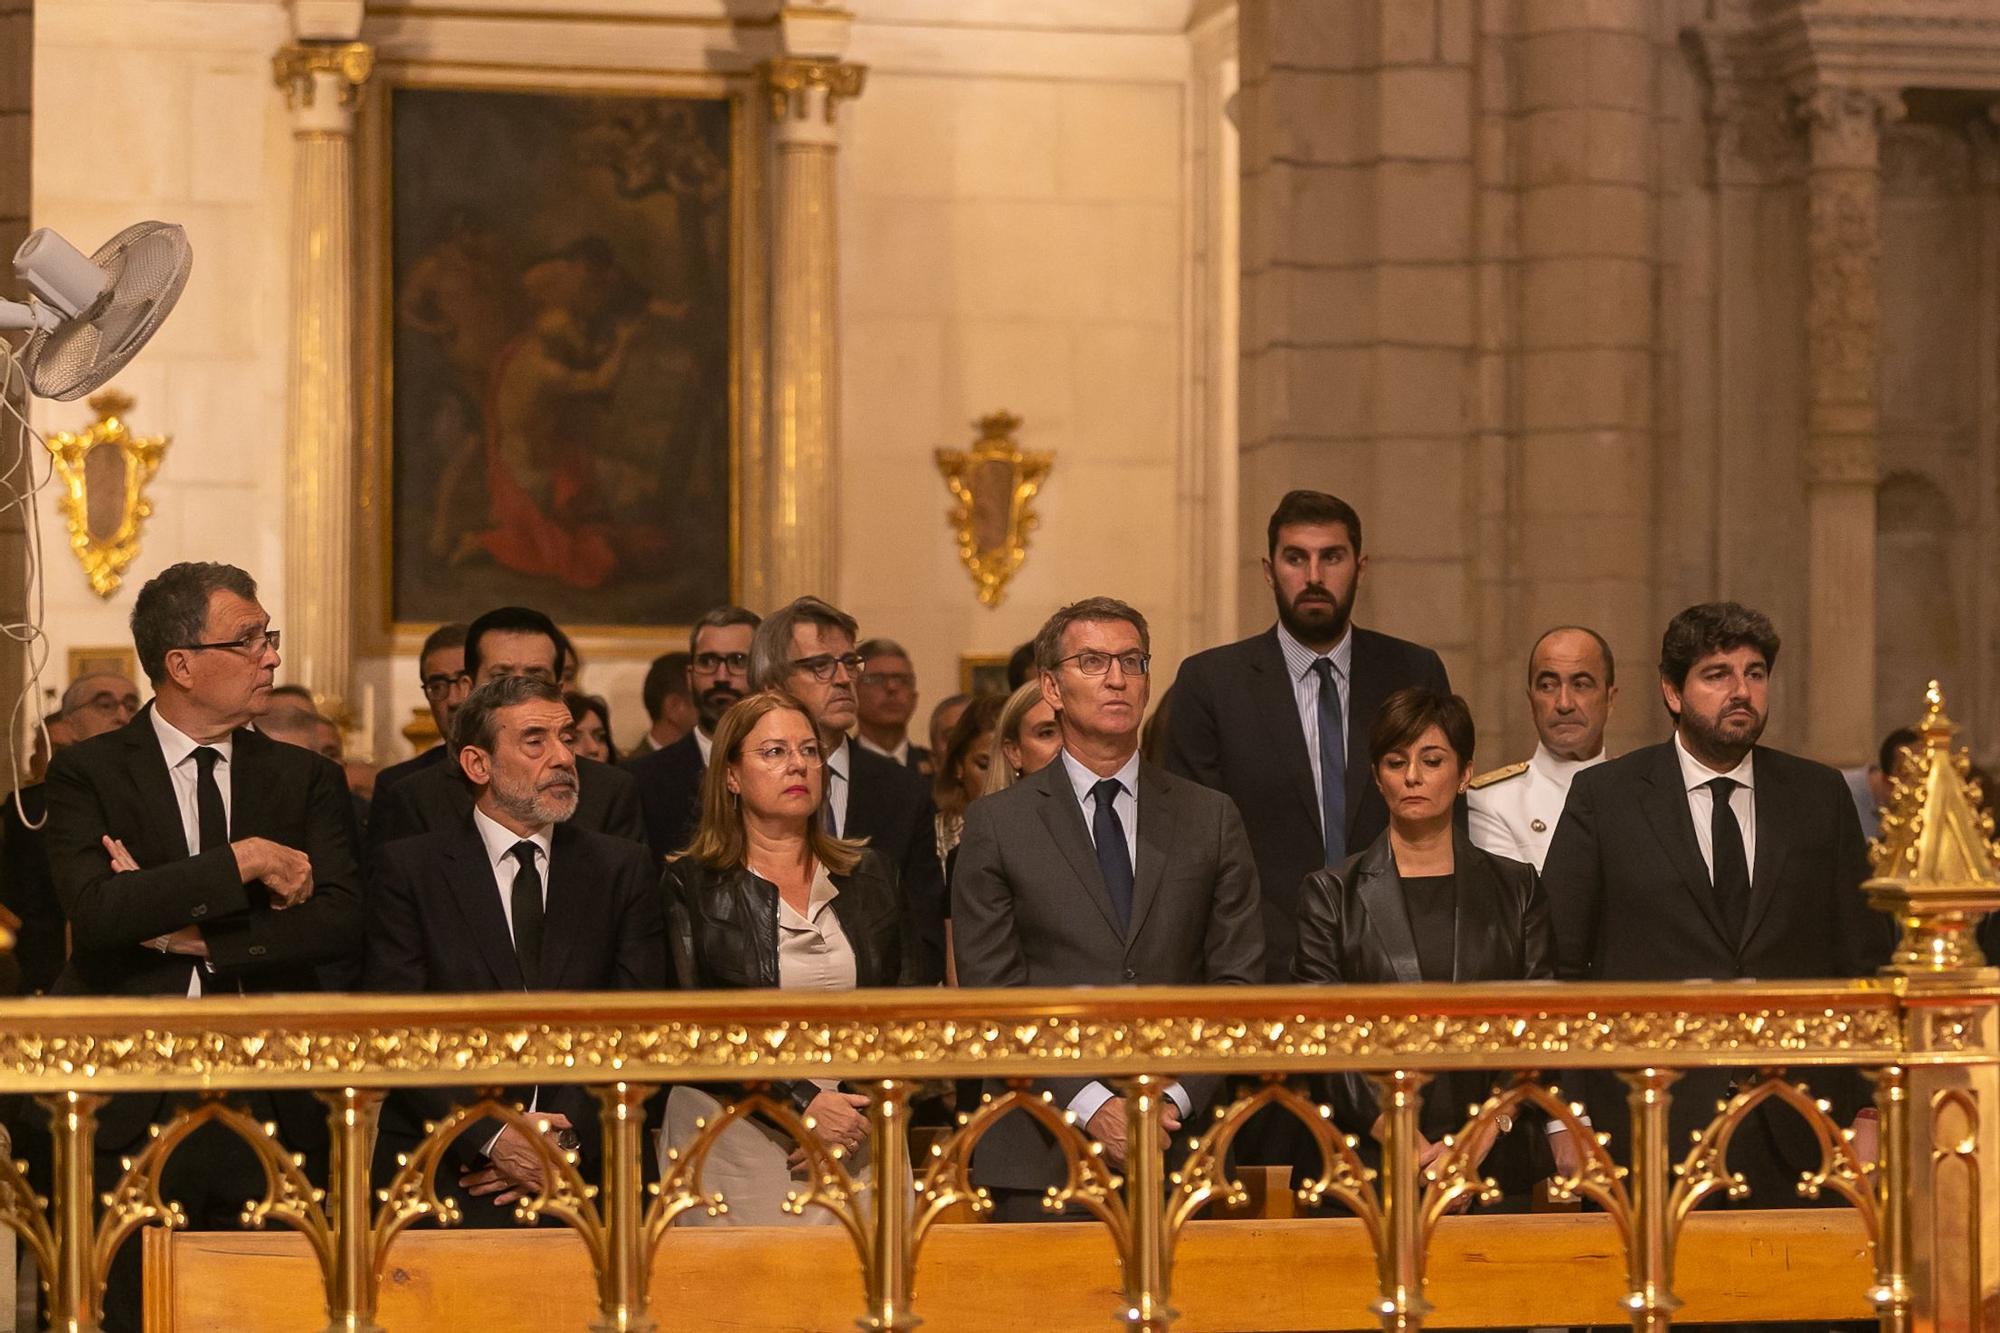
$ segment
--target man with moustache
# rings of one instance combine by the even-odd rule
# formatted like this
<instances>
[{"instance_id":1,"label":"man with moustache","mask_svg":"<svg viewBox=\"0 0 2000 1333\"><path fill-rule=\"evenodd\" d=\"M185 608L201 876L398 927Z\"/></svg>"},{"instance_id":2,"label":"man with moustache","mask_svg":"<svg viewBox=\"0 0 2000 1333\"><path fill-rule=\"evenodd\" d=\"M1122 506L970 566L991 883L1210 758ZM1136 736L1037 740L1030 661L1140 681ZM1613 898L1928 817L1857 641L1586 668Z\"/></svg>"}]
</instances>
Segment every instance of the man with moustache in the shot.
<instances>
[{"instance_id":1,"label":"man with moustache","mask_svg":"<svg viewBox=\"0 0 2000 1333\"><path fill-rule=\"evenodd\" d=\"M574 726L560 689L552 680L518 674L500 677L473 691L458 710L451 745L459 778L473 795L472 812L458 826L398 841L384 848L370 891L365 988L398 994L659 989L666 985L664 918L653 865L642 846L568 823L579 806L579 773L566 739ZM542 1161L520 1129L486 1120L452 1142L439 1192L456 1200L470 1226L512 1225L512 1202L542 1187ZM586 1178L597 1179L601 1141L587 1088L562 1085L509 1089L508 1099L547 1120L560 1145L577 1148ZM399 1154L410 1154L464 1091L397 1090L385 1102L375 1164L378 1188L394 1176Z\"/></svg>"},{"instance_id":2,"label":"man with moustache","mask_svg":"<svg viewBox=\"0 0 2000 1333\"><path fill-rule=\"evenodd\" d=\"M1150 643L1146 621L1134 608L1110 598L1096 597L1060 609L1039 632L1035 658L1044 698L1059 717L1064 747L1056 761L968 808L951 887L958 982L964 986L1251 984L1261 979L1264 955L1255 864L1235 805L1219 794L1146 764L1139 757L1140 730L1149 692ZM1044 1195L1066 1177L1063 1153L1050 1134L1026 1116L1010 1115L997 1122L974 1151L973 1181L992 1193L997 1221L1048 1220ZM1126 1104L1100 1081L1084 1078L1047 1079L1043 1089L1100 1145L1114 1169L1124 1170L1127 1140ZM1171 1135L1196 1124L1219 1087L1216 1076L1188 1077L1169 1086L1162 1124Z\"/></svg>"},{"instance_id":3,"label":"man with moustache","mask_svg":"<svg viewBox=\"0 0 2000 1333\"><path fill-rule=\"evenodd\" d=\"M1616 693L1614 654L1598 632L1581 626L1564 626L1545 631L1530 652L1527 696L1539 742L1532 758L1477 776L1468 787L1469 833L1473 842L1484 850L1542 868L1575 773L1606 761L1603 737Z\"/></svg>"},{"instance_id":4,"label":"man with moustache","mask_svg":"<svg viewBox=\"0 0 2000 1333\"><path fill-rule=\"evenodd\" d=\"M1450 695L1448 675L1435 651L1352 625L1351 618L1366 565L1359 517L1345 501L1320 491L1296 490L1285 495L1269 519L1263 572L1276 601L1277 623L1262 634L1195 655L1181 664L1168 721L1166 768L1232 797L1241 812L1256 860L1263 905L1264 981L1283 984L1290 976L1300 889L1306 875L1370 845L1387 827L1388 812L1369 771L1367 736L1383 700L1399 689L1420 685Z\"/></svg>"},{"instance_id":5,"label":"man with moustache","mask_svg":"<svg viewBox=\"0 0 2000 1333\"><path fill-rule=\"evenodd\" d=\"M713 730L725 711L743 696L748 686L751 643L761 618L744 607L727 605L708 610L696 621L690 633L686 682L696 710L695 725L677 741L628 761L625 766L636 781L648 845L657 863L686 848L698 821L700 789L712 749Z\"/></svg>"},{"instance_id":6,"label":"man with moustache","mask_svg":"<svg viewBox=\"0 0 2000 1333\"><path fill-rule=\"evenodd\" d=\"M774 612L758 626L752 642L750 669L752 688L785 690L804 704L820 733L826 781L821 820L835 836L865 840L897 869L915 958L911 970L916 984L931 985L944 981L945 886L934 827L935 811L929 783L921 774L850 742L858 714L857 681L864 663L856 648L858 625L854 618L817 597L805 596Z\"/></svg>"},{"instance_id":7,"label":"man with moustache","mask_svg":"<svg viewBox=\"0 0 2000 1333\"><path fill-rule=\"evenodd\" d=\"M1664 634L1659 668L1661 698L1675 726L1672 738L1577 773L1545 862L1544 877L1556 933L1558 977L1593 982L1863 977L1887 960L1892 944L1890 921L1869 909L1859 888L1868 868L1856 811L1838 771L1758 744L1767 722L1769 682L1780 641L1768 617L1734 602L1692 605L1674 618ZM1811 1130L1790 1110L1767 1103L1759 1107L1732 1139L1729 1164L1749 1185L1751 1207L1798 1207L1800 1172L1817 1169L1821 1155ZM1688 1070L1674 1089L1668 1141L1685 1145L1747 1071ZM1613 1156L1622 1161L1630 1126L1627 1103L1615 1076L1585 1079L1585 1098L1598 1126L1613 1134ZM1866 1087L1850 1070L1828 1070L1809 1077L1816 1092L1832 1101L1843 1122L1867 1104ZM1872 1158L1873 1121L1857 1120L1857 1148Z\"/></svg>"}]
</instances>

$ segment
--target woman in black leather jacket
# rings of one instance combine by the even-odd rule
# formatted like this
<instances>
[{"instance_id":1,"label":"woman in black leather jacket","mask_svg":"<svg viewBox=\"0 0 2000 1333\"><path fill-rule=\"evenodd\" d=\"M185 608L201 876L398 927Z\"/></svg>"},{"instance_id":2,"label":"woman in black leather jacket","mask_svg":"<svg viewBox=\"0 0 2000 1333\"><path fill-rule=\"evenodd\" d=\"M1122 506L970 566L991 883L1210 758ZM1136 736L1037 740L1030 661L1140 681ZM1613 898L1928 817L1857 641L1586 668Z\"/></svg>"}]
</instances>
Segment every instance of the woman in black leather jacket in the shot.
<instances>
[{"instance_id":1,"label":"woman in black leather jacket","mask_svg":"<svg viewBox=\"0 0 2000 1333\"><path fill-rule=\"evenodd\" d=\"M815 727L802 705L789 695L769 690L740 700L717 723L711 762L703 782L700 822L688 850L669 861L663 879L671 968L678 985L692 989L765 988L832 990L897 985L905 980L906 928L894 871L877 852L825 832L818 815L824 796L824 763ZM769 1225L826 1223L833 1217L817 1208L795 1217L780 1208L788 1192L804 1188L789 1162L796 1145L762 1118L732 1123L709 1154L703 1185L722 1192L729 1206L721 1218L684 1214L685 1221ZM865 1168L866 1099L829 1081L807 1079L776 1086L827 1145L843 1152L851 1171ZM735 1092L683 1085L669 1095L664 1146L684 1150L720 1107L715 1095Z\"/></svg>"},{"instance_id":2,"label":"woman in black leather jacket","mask_svg":"<svg viewBox=\"0 0 2000 1333\"><path fill-rule=\"evenodd\" d=\"M1421 687L1393 693L1381 706L1370 740L1371 771L1390 811L1390 827L1373 844L1338 865L1311 873L1302 886L1293 979L1327 984L1442 983L1553 978L1554 940L1548 904L1533 866L1485 852L1454 823L1454 805L1471 778L1475 730L1464 699ZM1463 1127L1467 1105L1484 1099L1494 1081L1484 1073L1471 1071L1442 1075L1427 1087L1420 1117L1423 1165L1444 1151L1438 1139ZM1521 1193L1550 1166L1541 1118L1516 1128L1510 1119L1485 1146L1485 1168L1511 1194ZM1336 1121L1372 1149L1380 1133L1379 1108L1372 1088L1359 1075L1317 1079L1315 1092L1334 1107Z\"/></svg>"}]
</instances>

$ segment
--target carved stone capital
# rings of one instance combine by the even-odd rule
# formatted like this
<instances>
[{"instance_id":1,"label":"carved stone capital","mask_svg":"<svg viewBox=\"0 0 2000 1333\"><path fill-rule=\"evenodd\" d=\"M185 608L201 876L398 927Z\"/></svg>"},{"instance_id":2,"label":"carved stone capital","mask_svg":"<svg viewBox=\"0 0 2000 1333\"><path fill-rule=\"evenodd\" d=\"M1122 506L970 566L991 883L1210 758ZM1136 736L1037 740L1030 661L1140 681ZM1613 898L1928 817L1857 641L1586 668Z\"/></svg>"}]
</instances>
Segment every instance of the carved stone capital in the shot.
<instances>
[{"instance_id":1,"label":"carved stone capital","mask_svg":"<svg viewBox=\"0 0 2000 1333\"><path fill-rule=\"evenodd\" d=\"M357 105L361 91L373 73L375 57L374 48L366 42L295 42L280 48L273 58L274 83L285 93L288 105L295 110L315 107L322 79L332 84L340 107L350 110Z\"/></svg>"},{"instance_id":2,"label":"carved stone capital","mask_svg":"<svg viewBox=\"0 0 2000 1333\"><path fill-rule=\"evenodd\" d=\"M784 56L766 62L761 68L773 119L781 123L821 121L830 126L833 122L839 100L858 98L865 84L866 66L830 59Z\"/></svg>"},{"instance_id":3,"label":"carved stone capital","mask_svg":"<svg viewBox=\"0 0 2000 1333\"><path fill-rule=\"evenodd\" d=\"M1810 163L1815 170L1873 170L1879 161L1880 130L1886 122L1902 118L1904 107L1900 94L1890 90L1842 85L1819 85L1800 98L1799 113L1810 128Z\"/></svg>"},{"instance_id":4,"label":"carved stone capital","mask_svg":"<svg viewBox=\"0 0 2000 1333\"><path fill-rule=\"evenodd\" d=\"M1763 184L1798 178L1806 163L1806 137L1779 90L1769 85L1738 84L1718 86L1711 95L1708 124L1716 181L1725 185Z\"/></svg>"}]
</instances>

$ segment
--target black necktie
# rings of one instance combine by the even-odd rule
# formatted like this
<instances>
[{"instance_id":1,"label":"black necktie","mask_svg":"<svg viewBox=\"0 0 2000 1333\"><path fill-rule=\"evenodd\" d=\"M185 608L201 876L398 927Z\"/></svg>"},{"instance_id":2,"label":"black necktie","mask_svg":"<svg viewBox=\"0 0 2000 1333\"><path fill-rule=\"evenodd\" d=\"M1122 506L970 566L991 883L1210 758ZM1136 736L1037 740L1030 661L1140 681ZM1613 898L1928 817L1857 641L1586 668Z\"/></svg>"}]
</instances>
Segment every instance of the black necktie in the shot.
<instances>
[{"instance_id":1,"label":"black necktie","mask_svg":"<svg viewBox=\"0 0 2000 1333\"><path fill-rule=\"evenodd\" d=\"M199 847L193 850L197 853L225 845L228 841L228 822L226 808L215 775L215 768L221 757L220 752L212 747L200 746L192 752L198 767L197 800Z\"/></svg>"},{"instance_id":2,"label":"black necktie","mask_svg":"<svg viewBox=\"0 0 2000 1333\"><path fill-rule=\"evenodd\" d=\"M1339 865L1348 854L1345 839L1345 763L1344 720L1331 659L1318 657L1312 665L1319 679L1318 698L1318 742L1321 777L1321 803L1327 865Z\"/></svg>"},{"instance_id":3,"label":"black necktie","mask_svg":"<svg viewBox=\"0 0 2000 1333\"><path fill-rule=\"evenodd\" d=\"M1117 780L1108 778L1098 782L1091 788L1095 801L1092 829L1097 859L1122 932L1129 931L1134 887L1134 873L1122 823L1113 804L1122 787Z\"/></svg>"},{"instance_id":4,"label":"black necktie","mask_svg":"<svg viewBox=\"0 0 2000 1333\"><path fill-rule=\"evenodd\" d=\"M834 837L840 837L840 830L833 803L833 784L842 777L830 764L824 768L825 776L825 789L823 802L820 813L820 822L825 832Z\"/></svg>"},{"instance_id":5,"label":"black necktie","mask_svg":"<svg viewBox=\"0 0 2000 1333\"><path fill-rule=\"evenodd\" d=\"M1712 798L1711 834L1714 890L1729 942L1734 946L1741 943L1751 885L1750 872L1741 829L1730 802L1731 794L1739 784L1731 778L1721 777L1704 783Z\"/></svg>"},{"instance_id":6,"label":"black necktie","mask_svg":"<svg viewBox=\"0 0 2000 1333\"><path fill-rule=\"evenodd\" d=\"M536 858L539 849L532 841L520 841L510 851L520 864L511 890L512 931L516 954L526 989L538 989L543 939L544 916L543 885Z\"/></svg>"}]
</instances>

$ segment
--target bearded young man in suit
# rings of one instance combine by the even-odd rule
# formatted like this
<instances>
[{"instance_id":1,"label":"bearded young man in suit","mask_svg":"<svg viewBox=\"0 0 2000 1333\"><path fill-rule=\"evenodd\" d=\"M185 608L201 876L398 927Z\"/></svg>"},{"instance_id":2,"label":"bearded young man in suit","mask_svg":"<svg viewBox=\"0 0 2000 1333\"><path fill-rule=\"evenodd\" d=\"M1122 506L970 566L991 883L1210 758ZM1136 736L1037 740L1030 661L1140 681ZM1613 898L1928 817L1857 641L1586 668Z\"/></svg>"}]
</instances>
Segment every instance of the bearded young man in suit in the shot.
<instances>
[{"instance_id":1,"label":"bearded young man in suit","mask_svg":"<svg viewBox=\"0 0 2000 1333\"><path fill-rule=\"evenodd\" d=\"M1594 982L1863 977L1887 961L1893 942L1890 921L1868 908L1860 888L1868 867L1855 806L1838 771L1760 744L1779 639L1767 616L1732 602L1689 607L1664 632L1659 670L1661 697L1674 723L1673 737L1576 774L1542 872L1556 932L1558 977ZM1820 1153L1811 1131L1791 1110L1768 1102L1755 1110L1731 1143L1730 1164L1750 1185L1749 1207L1799 1207L1799 1173L1818 1168ZM1673 1087L1669 1141L1681 1145L1707 1124L1717 1101L1747 1077L1744 1071L1690 1070ZM1629 1137L1628 1103L1614 1077L1587 1079L1586 1098L1598 1126L1611 1132L1618 1153ZM1844 1122L1866 1106L1866 1088L1849 1070L1828 1070L1810 1079ZM1873 1155L1873 1122L1865 1111L1855 1126L1864 1161Z\"/></svg>"},{"instance_id":2,"label":"bearded young man in suit","mask_svg":"<svg viewBox=\"0 0 2000 1333\"><path fill-rule=\"evenodd\" d=\"M501 607L476 618L468 628L464 646L462 692L502 677L525 676L560 684L574 655L568 639L549 617L528 607ZM473 797L454 764L439 761L410 776L385 793L379 789L370 813L368 840L371 858L389 843L418 834L460 827L472 811ZM634 779L621 768L578 757L575 761L580 794L572 821L582 827L643 843L645 835Z\"/></svg>"},{"instance_id":3,"label":"bearded young man in suit","mask_svg":"<svg viewBox=\"0 0 2000 1333\"><path fill-rule=\"evenodd\" d=\"M724 605L705 612L691 628L686 680L696 711L695 725L674 743L626 761L624 767L635 779L648 843L657 863L687 848L698 822L700 791L710 758L714 728L728 708L743 697L748 685L751 640L761 618L740 606Z\"/></svg>"},{"instance_id":4,"label":"bearded young man in suit","mask_svg":"<svg viewBox=\"0 0 2000 1333\"><path fill-rule=\"evenodd\" d=\"M378 801L403 781L437 765L448 765L452 713L470 688L465 666L465 646L468 628L464 623L453 622L439 626L428 635L419 652L420 685L439 736L437 744L418 755L385 768L377 774L371 799Z\"/></svg>"},{"instance_id":5,"label":"bearded young man in suit","mask_svg":"<svg viewBox=\"0 0 2000 1333\"><path fill-rule=\"evenodd\" d=\"M1035 658L1044 698L1059 716L1065 746L1055 763L968 807L952 884L954 949L962 986L1253 984L1261 979L1264 951L1256 868L1236 807L1227 797L1142 762L1137 749L1148 696L1150 647L1146 621L1136 610L1111 598L1092 598L1058 610L1036 637ZM1051 1135L1024 1115L1000 1119L974 1151L974 1179L993 1193L998 1221L1043 1220L1042 1194L1065 1177L1064 1156ZM1047 1080L1046 1088L1122 1169L1128 1140L1124 1101L1099 1081L1073 1078ZM1220 1083L1206 1075L1170 1085L1162 1123L1171 1134L1195 1124Z\"/></svg>"},{"instance_id":6,"label":"bearded young man in suit","mask_svg":"<svg viewBox=\"0 0 2000 1333\"><path fill-rule=\"evenodd\" d=\"M71 927L73 951L53 989L62 994L192 997L317 989L315 967L338 963L359 949L358 877L344 774L321 755L265 737L248 726L268 708L280 644L248 573L227 564L183 563L165 569L138 592L130 619L136 652L155 697L129 724L59 751L47 775L47 850L55 887ZM182 1203L194 1228L235 1229L245 1201L263 1195L263 1175L247 1148L219 1126L198 1129L168 1160L162 1193ZM165 1094L135 1094L110 1100L97 1117L95 1187L110 1190L145 1143L148 1125L173 1115L177 1100ZM324 1179L325 1114L308 1093L253 1095L246 1100L257 1120L277 1123L285 1147L306 1155L308 1173ZM114 1260L104 1308L107 1331L140 1327L139 1245L126 1244Z\"/></svg>"},{"instance_id":7,"label":"bearded young man in suit","mask_svg":"<svg viewBox=\"0 0 2000 1333\"><path fill-rule=\"evenodd\" d=\"M574 726L558 685L532 676L504 676L479 687L460 706L451 743L458 778L472 795L472 809L458 826L398 841L383 849L370 890L364 983L367 990L408 994L659 989L667 984L664 915L654 868L644 846L568 823L579 802L579 774L568 741ZM447 1155L457 1182L439 1181L474 1227L512 1224L511 1203L542 1186L542 1160L519 1129L488 1121L472 1127L454 1141ZM378 1186L394 1175L398 1154L412 1153L431 1124L448 1114L454 1094L424 1089L396 1092L385 1103L375 1165ZM508 1098L548 1119L552 1133L574 1132L585 1175L594 1180L601 1142L589 1090L571 1085L510 1089Z\"/></svg>"}]
</instances>

